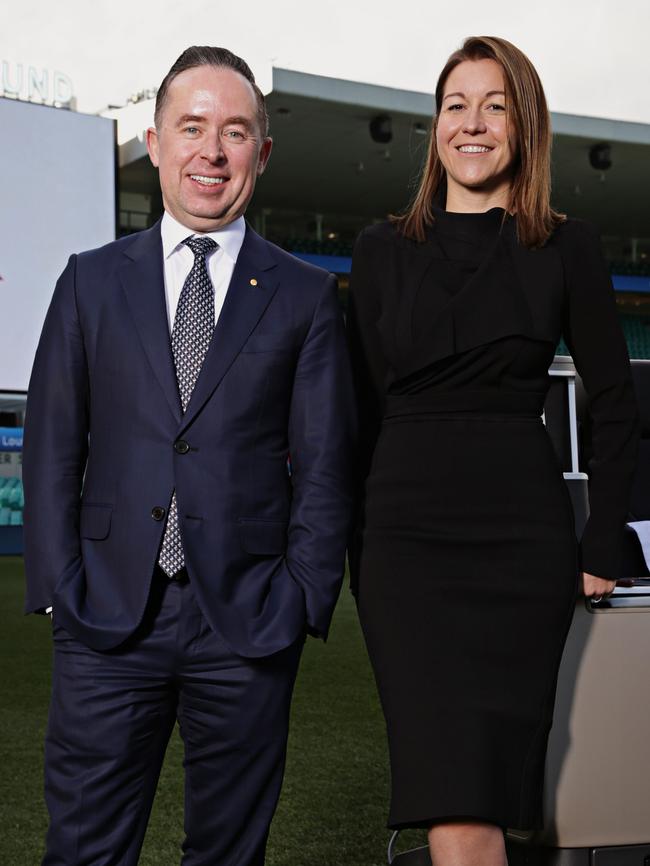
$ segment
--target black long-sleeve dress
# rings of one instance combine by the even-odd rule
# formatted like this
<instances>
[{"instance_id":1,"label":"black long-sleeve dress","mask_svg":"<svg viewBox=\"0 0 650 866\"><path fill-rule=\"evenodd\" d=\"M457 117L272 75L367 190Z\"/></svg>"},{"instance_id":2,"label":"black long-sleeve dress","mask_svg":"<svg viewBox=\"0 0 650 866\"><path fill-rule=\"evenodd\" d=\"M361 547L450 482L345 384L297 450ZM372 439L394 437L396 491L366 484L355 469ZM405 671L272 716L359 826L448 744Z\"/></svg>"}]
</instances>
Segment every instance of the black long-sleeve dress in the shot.
<instances>
[{"instance_id":1,"label":"black long-sleeve dress","mask_svg":"<svg viewBox=\"0 0 650 866\"><path fill-rule=\"evenodd\" d=\"M595 234L584 224L573 220L559 226L543 249L529 250L517 243L515 220L495 209L480 214L456 214L438 210L425 244L404 239L390 223L365 229L354 248L349 325L363 429L359 466L364 493L357 544L351 558L361 620L387 723L392 776L391 827L424 826L443 818L470 817L521 829L540 826L544 760L560 659L575 603L580 568L607 579L617 577L617 558L637 444L637 418L626 347L616 317L613 291ZM590 397L594 450L590 486L591 514L579 547L576 542L571 505L558 462L540 416L549 381L547 372L563 333Z\"/></svg>"}]
</instances>

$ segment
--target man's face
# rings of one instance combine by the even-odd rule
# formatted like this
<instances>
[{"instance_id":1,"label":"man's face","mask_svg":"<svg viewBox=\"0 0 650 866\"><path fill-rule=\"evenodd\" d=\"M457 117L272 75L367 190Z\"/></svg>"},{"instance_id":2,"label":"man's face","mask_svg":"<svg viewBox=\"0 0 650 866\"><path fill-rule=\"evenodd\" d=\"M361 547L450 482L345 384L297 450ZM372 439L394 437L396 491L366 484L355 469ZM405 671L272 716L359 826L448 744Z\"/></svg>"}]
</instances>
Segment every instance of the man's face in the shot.
<instances>
[{"instance_id":1,"label":"man's face","mask_svg":"<svg viewBox=\"0 0 650 866\"><path fill-rule=\"evenodd\" d=\"M204 65L181 72L170 84L158 128L147 130L147 145L152 164L158 168L165 209L178 221L193 231L206 232L225 226L243 214L253 194L257 177L263 172L270 154L272 143L270 138L264 138L259 122L256 97L251 85L242 75L231 69Z\"/></svg>"}]
</instances>

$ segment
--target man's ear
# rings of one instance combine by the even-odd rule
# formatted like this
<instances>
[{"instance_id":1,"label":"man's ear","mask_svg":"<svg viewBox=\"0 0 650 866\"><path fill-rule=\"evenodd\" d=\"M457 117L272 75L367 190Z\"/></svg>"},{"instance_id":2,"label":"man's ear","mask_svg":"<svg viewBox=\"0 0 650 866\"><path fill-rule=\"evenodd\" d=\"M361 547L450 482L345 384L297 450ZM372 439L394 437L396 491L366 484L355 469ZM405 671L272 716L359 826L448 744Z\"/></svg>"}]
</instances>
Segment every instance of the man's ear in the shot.
<instances>
[{"instance_id":1,"label":"man's ear","mask_svg":"<svg viewBox=\"0 0 650 866\"><path fill-rule=\"evenodd\" d=\"M159 143L157 130L153 127L149 127L146 132L146 143L149 156L154 167L158 167L159 163Z\"/></svg>"},{"instance_id":2,"label":"man's ear","mask_svg":"<svg viewBox=\"0 0 650 866\"><path fill-rule=\"evenodd\" d=\"M263 140L258 159L257 170L257 175L260 176L264 171L268 162L272 149L273 143L272 138L268 137Z\"/></svg>"}]
</instances>

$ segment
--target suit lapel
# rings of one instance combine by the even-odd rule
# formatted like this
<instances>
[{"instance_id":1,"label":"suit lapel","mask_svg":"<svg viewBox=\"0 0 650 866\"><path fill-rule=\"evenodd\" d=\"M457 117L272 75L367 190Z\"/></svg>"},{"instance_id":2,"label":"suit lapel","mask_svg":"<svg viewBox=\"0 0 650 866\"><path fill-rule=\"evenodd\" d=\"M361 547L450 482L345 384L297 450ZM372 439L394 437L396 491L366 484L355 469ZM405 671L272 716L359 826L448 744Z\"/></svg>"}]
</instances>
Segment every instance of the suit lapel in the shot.
<instances>
[{"instance_id":1,"label":"suit lapel","mask_svg":"<svg viewBox=\"0 0 650 866\"><path fill-rule=\"evenodd\" d=\"M181 431L191 423L218 385L238 354L242 346L255 327L275 293L278 281L274 271L277 264L270 251L270 245L247 226L246 233L220 315L201 370L181 425Z\"/></svg>"},{"instance_id":2,"label":"suit lapel","mask_svg":"<svg viewBox=\"0 0 650 866\"><path fill-rule=\"evenodd\" d=\"M182 414L171 347L164 288L163 255L159 221L150 229L138 234L125 251L125 262L119 271L120 280L145 353L154 374L164 394L176 422L180 422Z\"/></svg>"}]
</instances>

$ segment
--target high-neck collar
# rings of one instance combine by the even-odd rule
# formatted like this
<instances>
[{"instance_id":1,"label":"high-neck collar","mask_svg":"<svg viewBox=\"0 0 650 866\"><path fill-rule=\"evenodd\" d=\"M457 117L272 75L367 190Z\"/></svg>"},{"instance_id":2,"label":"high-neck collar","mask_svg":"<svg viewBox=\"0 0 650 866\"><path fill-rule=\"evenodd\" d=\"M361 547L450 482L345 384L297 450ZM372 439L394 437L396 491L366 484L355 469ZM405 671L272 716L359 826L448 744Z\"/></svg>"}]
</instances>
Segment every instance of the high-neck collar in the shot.
<instances>
[{"instance_id":1,"label":"high-neck collar","mask_svg":"<svg viewBox=\"0 0 650 866\"><path fill-rule=\"evenodd\" d=\"M487 223L494 222L503 222L506 212L504 208L496 206L485 211L469 212L463 212L449 211L436 205L432 206L432 212L435 219L463 222L468 221L478 222L483 221Z\"/></svg>"}]
</instances>

